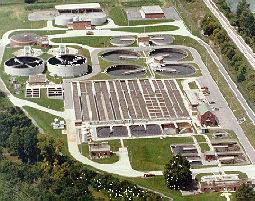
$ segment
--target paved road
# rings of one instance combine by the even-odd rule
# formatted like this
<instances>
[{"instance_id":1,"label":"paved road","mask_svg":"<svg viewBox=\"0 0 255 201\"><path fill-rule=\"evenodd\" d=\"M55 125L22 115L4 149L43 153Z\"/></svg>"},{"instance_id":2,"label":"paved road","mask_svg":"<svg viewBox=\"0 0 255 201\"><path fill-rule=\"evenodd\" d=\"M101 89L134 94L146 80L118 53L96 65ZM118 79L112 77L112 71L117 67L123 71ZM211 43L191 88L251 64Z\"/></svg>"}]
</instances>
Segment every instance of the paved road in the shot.
<instances>
[{"instance_id":1,"label":"paved road","mask_svg":"<svg viewBox=\"0 0 255 201\"><path fill-rule=\"evenodd\" d=\"M251 48L247 45L243 39L230 24L228 20L224 15L224 14L220 12L213 0L204 0L204 2L211 11L219 21L223 28L225 29L229 36L236 45L240 51L241 52L242 52L248 61L251 65L254 70L255 68L255 59L254 54Z\"/></svg>"},{"instance_id":2,"label":"paved road","mask_svg":"<svg viewBox=\"0 0 255 201\"><path fill-rule=\"evenodd\" d=\"M200 56L196 50L192 48L188 48L189 50L192 54L195 60L197 61L203 75L203 77L200 77L199 81L201 85L208 86L211 93L212 98L216 101L217 105L220 109L215 115L219 118L220 124L224 128L233 130L236 133L239 140L243 146L246 152L252 163L255 163L255 151L253 147L251 145L248 139L244 133L242 129L238 123L234 115L220 91L217 85L211 76L210 73L205 65L202 61ZM215 60L217 57L212 51L209 45L208 44L207 50L212 57L215 61L217 66L223 70L224 70L224 67L219 63L221 62ZM228 76L228 74L225 75ZM229 79L232 81L230 78Z\"/></svg>"}]
</instances>

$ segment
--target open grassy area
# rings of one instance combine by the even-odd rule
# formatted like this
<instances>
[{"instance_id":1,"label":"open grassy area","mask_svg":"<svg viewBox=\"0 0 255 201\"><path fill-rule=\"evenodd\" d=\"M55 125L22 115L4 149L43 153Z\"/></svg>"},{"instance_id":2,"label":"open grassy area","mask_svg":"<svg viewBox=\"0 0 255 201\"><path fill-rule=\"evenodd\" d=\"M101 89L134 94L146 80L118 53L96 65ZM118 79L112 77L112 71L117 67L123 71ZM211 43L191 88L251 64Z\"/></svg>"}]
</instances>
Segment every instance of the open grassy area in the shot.
<instances>
[{"instance_id":1,"label":"open grassy area","mask_svg":"<svg viewBox=\"0 0 255 201\"><path fill-rule=\"evenodd\" d=\"M45 133L47 133L56 138L60 138L64 140L64 144L63 153L65 155L69 155L67 140L67 136L62 134L62 130L57 129L53 129L51 125L55 118L62 120L62 118L58 117L43 111L37 110L37 109L26 106L22 107L27 111L32 118L36 121L39 127L43 129Z\"/></svg>"},{"instance_id":2,"label":"open grassy area","mask_svg":"<svg viewBox=\"0 0 255 201\"><path fill-rule=\"evenodd\" d=\"M226 199L220 196L221 194L221 192L216 192L204 193L196 195L188 196L182 196L180 192L181 191L172 190L168 188L164 180L164 177L162 176L154 176L156 177L148 178L124 178L131 181L137 184L138 185L143 186L147 188L155 190L155 191L163 193L165 195L170 197L174 199L174 201L225 201Z\"/></svg>"},{"instance_id":3,"label":"open grassy area","mask_svg":"<svg viewBox=\"0 0 255 201\"><path fill-rule=\"evenodd\" d=\"M190 82L188 84L190 89L198 89L198 87L195 81Z\"/></svg>"},{"instance_id":4,"label":"open grassy area","mask_svg":"<svg viewBox=\"0 0 255 201\"><path fill-rule=\"evenodd\" d=\"M156 26L152 26L136 27L130 27L114 28L110 30L114 31L118 31L133 32L140 33L153 32L170 31L174 31L179 29L179 27L172 25L160 25Z\"/></svg>"},{"instance_id":5,"label":"open grassy area","mask_svg":"<svg viewBox=\"0 0 255 201\"><path fill-rule=\"evenodd\" d=\"M93 161L104 164L111 164L118 161L119 159L119 157L114 153L113 153L110 158L94 159L91 160ZM118 151L121 146L120 141L121 140L109 140L108 142L111 148L111 151L114 152ZM82 143L82 150L81 149L81 145L79 145L79 149L81 153L82 152L82 155L87 156L85 157L90 158L89 155L89 147L88 143Z\"/></svg>"},{"instance_id":6,"label":"open grassy area","mask_svg":"<svg viewBox=\"0 0 255 201\"><path fill-rule=\"evenodd\" d=\"M76 43L86 45L97 48L109 47L111 46L110 41L111 36L84 36L80 37L74 37L60 38L56 38L52 40L53 42L60 43Z\"/></svg>"},{"instance_id":7,"label":"open grassy area","mask_svg":"<svg viewBox=\"0 0 255 201\"><path fill-rule=\"evenodd\" d=\"M41 89L40 98L27 98L23 97L26 95L22 94L17 94L16 96L22 99L24 99L33 102L37 103L37 104L45 107L51 109L59 111L64 111L64 103L62 99L50 99L48 98L46 92L47 94L47 89Z\"/></svg>"},{"instance_id":8,"label":"open grassy area","mask_svg":"<svg viewBox=\"0 0 255 201\"><path fill-rule=\"evenodd\" d=\"M247 179L248 178L247 174L239 171L225 171L226 174L238 174L239 179Z\"/></svg>"},{"instance_id":9,"label":"open grassy area","mask_svg":"<svg viewBox=\"0 0 255 201\"><path fill-rule=\"evenodd\" d=\"M131 163L132 167L136 170L144 171L163 170L164 166L169 160L171 158L172 154L170 147L170 144L183 143L193 143L193 141L191 137L170 137L163 139L155 138L124 140L124 145L128 147L129 156Z\"/></svg>"},{"instance_id":10,"label":"open grassy area","mask_svg":"<svg viewBox=\"0 0 255 201\"><path fill-rule=\"evenodd\" d=\"M197 140L199 142L206 142L206 140L204 136L202 135L194 135L194 136Z\"/></svg>"},{"instance_id":11,"label":"open grassy area","mask_svg":"<svg viewBox=\"0 0 255 201\"><path fill-rule=\"evenodd\" d=\"M201 147L201 152L204 153L207 151L210 151L210 148L208 144L206 143L199 143L200 149Z\"/></svg>"},{"instance_id":12,"label":"open grassy area","mask_svg":"<svg viewBox=\"0 0 255 201\"><path fill-rule=\"evenodd\" d=\"M29 29L34 28L34 29L46 27L46 21L30 22L27 17L28 13L24 11L24 6L22 5L17 4L17 5L10 4L8 5L1 5L0 8L0 20L1 18L0 25L1 29L0 30L0 38L6 32L10 30L19 29ZM4 2L6 1L1 1Z\"/></svg>"},{"instance_id":13,"label":"open grassy area","mask_svg":"<svg viewBox=\"0 0 255 201\"><path fill-rule=\"evenodd\" d=\"M158 19L156 20L133 20L128 22L129 26L144 25L149 25L163 23L168 22L172 22L175 20L167 19Z\"/></svg>"}]
</instances>

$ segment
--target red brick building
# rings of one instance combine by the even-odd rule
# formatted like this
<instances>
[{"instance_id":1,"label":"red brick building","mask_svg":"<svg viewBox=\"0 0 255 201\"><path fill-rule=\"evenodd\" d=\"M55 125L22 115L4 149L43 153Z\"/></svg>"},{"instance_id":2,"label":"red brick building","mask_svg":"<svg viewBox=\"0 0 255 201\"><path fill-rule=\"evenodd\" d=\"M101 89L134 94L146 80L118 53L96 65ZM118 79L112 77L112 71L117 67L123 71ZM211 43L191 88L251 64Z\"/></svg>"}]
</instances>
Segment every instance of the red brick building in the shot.
<instances>
[{"instance_id":1,"label":"red brick building","mask_svg":"<svg viewBox=\"0 0 255 201\"><path fill-rule=\"evenodd\" d=\"M73 29L74 30L82 30L91 29L91 21L75 21L72 23Z\"/></svg>"},{"instance_id":2,"label":"red brick building","mask_svg":"<svg viewBox=\"0 0 255 201\"><path fill-rule=\"evenodd\" d=\"M198 118L201 124L201 125L210 126L215 126L217 124L216 120L216 116L214 115L212 110L210 106L206 103L202 102L204 103L199 104L198 108L197 106L198 114L197 113L198 117Z\"/></svg>"},{"instance_id":3,"label":"red brick building","mask_svg":"<svg viewBox=\"0 0 255 201\"><path fill-rule=\"evenodd\" d=\"M252 186L252 181L248 179L236 179L234 180L219 180L207 182L201 182L199 183L199 187L202 192L220 191L235 191L243 184L248 184L251 188Z\"/></svg>"}]
</instances>

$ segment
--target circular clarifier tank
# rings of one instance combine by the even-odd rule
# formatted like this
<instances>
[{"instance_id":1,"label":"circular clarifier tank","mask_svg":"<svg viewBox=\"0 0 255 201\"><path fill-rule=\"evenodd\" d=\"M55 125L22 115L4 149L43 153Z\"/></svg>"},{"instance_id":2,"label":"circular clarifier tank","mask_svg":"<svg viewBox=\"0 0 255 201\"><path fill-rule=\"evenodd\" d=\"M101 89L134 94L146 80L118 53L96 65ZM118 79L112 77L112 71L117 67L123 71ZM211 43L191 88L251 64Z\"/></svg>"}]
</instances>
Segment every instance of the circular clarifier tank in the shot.
<instances>
[{"instance_id":1,"label":"circular clarifier tank","mask_svg":"<svg viewBox=\"0 0 255 201\"><path fill-rule=\"evenodd\" d=\"M105 73L106 73L111 76L119 78L134 78L139 77L145 75L146 71L146 68L141 66L135 65L115 65L117 66L112 66L106 69Z\"/></svg>"},{"instance_id":2,"label":"circular clarifier tank","mask_svg":"<svg viewBox=\"0 0 255 201\"><path fill-rule=\"evenodd\" d=\"M135 41L135 38L131 36L121 36L117 37L114 37L110 39L111 44L113 44L113 45L121 47L128 46L132 45Z\"/></svg>"},{"instance_id":3,"label":"circular clarifier tank","mask_svg":"<svg viewBox=\"0 0 255 201\"><path fill-rule=\"evenodd\" d=\"M196 71L196 70L192 65L184 64L165 64L160 66L154 67L154 71L158 74L165 76L174 77L180 77L193 75Z\"/></svg>"},{"instance_id":4,"label":"circular clarifier tank","mask_svg":"<svg viewBox=\"0 0 255 201\"><path fill-rule=\"evenodd\" d=\"M149 56L150 58L161 57L159 56L163 57L165 62L170 61L178 61L183 59L188 56L188 53L185 51L181 49L173 48L159 48L161 49L156 49L151 52L150 52Z\"/></svg>"},{"instance_id":5,"label":"circular clarifier tank","mask_svg":"<svg viewBox=\"0 0 255 201\"><path fill-rule=\"evenodd\" d=\"M120 63L136 61L139 59L139 54L136 52L131 51L127 50L113 50L115 51L111 51L103 53L101 56L104 60L109 62Z\"/></svg>"}]
</instances>

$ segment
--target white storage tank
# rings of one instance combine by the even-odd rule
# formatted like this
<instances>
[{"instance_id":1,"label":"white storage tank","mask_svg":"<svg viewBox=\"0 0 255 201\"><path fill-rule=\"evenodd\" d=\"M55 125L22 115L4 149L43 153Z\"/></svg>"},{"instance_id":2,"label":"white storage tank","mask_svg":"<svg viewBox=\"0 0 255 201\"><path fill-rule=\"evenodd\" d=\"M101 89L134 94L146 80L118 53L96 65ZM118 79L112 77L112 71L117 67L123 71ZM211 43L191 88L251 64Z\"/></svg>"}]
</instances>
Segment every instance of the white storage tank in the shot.
<instances>
[{"instance_id":1,"label":"white storage tank","mask_svg":"<svg viewBox=\"0 0 255 201\"><path fill-rule=\"evenodd\" d=\"M107 20L107 17L105 13L103 12L94 12L90 13L87 13L86 16L86 20L91 21L91 25L100 25L104 24Z\"/></svg>"},{"instance_id":2,"label":"white storage tank","mask_svg":"<svg viewBox=\"0 0 255 201\"><path fill-rule=\"evenodd\" d=\"M69 22L72 22L73 20L73 16L71 15L60 15L56 17L55 20L55 24L59 26L67 26Z\"/></svg>"},{"instance_id":3,"label":"white storage tank","mask_svg":"<svg viewBox=\"0 0 255 201\"><path fill-rule=\"evenodd\" d=\"M26 76L38 74L41 74L44 70L45 69L44 62L41 58L28 56L22 56L20 57L13 57L6 61L4 64L5 73L6 73L13 76Z\"/></svg>"},{"instance_id":4,"label":"white storage tank","mask_svg":"<svg viewBox=\"0 0 255 201\"><path fill-rule=\"evenodd\" d=\"M52 57L48 60L47 65L48 71L52 74L50 75L65 77L71 77L80 76L84 74L88 73L88 68L87 59L84 57L71 54L63 54L63 55Z\"/></svg>"}]
</instances>

